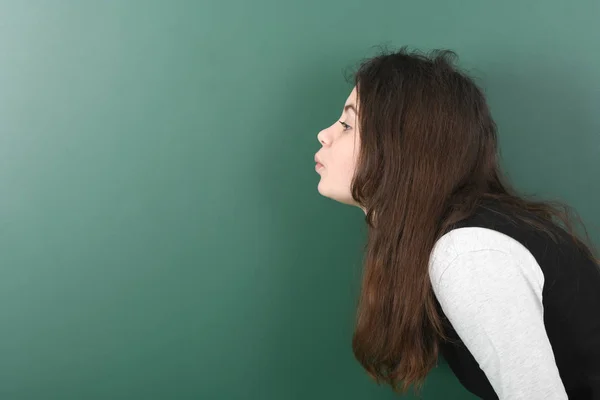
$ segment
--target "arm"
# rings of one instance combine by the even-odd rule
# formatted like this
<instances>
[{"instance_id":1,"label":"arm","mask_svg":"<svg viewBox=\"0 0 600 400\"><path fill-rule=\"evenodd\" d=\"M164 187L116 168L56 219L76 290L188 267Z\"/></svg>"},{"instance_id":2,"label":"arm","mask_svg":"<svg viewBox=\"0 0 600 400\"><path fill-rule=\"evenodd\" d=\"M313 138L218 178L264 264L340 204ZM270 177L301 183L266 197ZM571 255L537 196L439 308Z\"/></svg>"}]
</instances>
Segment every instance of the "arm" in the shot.
<instances>
[{"instance_id":1,"label":"arm","mask_svg":"<svg viewBox=\"0 0 600 400\"><path fill-rule=\"evenodd\" d=\"M525 261L508 252L489 248L459 252L448 265L432 269L439 272L432 279L433 290L445 314L487 377L500 399L555 400L567 398L546 332L543 320L542 287L531 272L520 264Z\"/></svg>"}]
</instances>

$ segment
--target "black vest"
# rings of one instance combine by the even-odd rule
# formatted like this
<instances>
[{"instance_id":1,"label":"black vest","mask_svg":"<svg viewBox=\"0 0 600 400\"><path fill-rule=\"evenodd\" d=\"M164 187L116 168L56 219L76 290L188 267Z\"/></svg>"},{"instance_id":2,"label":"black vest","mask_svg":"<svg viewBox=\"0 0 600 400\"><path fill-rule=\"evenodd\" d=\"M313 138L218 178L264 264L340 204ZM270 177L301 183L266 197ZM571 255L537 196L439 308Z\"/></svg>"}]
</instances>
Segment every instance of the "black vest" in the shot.
<instances>
[{"instance_id":1,"label":"black vest","mask_svg":"<svg viewBox=\"0 0 600 400\"><path fill-rule=\"evenodd\" d=\"M547 334L552 347L561 378L570 399L580 400L600 399L600 267L581 252L561 229L561 240L558 245L547 235L513 217L507 217L511 213L503 211L497 203L488 202L481 206L474 215L454 225L451 229L463 227L480 227L492 229L511 237L519 242L531 252L540 266L545 278L543 290L544 322ZM487 378L446 317L438 303L438 309L446 328L446 333L452 341L439 343L441 354L464 387L474 394L485 400L498 398Z\"/></svg>"}]
</instances>

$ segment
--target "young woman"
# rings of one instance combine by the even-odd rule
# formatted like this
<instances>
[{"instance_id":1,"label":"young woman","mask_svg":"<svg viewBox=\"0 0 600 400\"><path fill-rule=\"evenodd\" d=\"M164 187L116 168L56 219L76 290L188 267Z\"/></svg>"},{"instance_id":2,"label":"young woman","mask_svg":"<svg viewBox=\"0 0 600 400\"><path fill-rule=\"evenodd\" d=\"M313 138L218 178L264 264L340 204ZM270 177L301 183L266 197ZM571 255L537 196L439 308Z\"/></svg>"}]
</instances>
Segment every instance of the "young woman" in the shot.
<instances>
[{"instance_id":1,"label":"young woman","mask_svg":"<svg viewBox=\"0 0 600 400\"><path fill-rule=\"evenodd\" d=\"M364 209L369 232L365 253L364 272L353 342L355 356L373 378L405 392L412 384L419 392L428 372L435 366L440 353L466 389L484 399L600 399L600 266L589 245L575 235L567 208L517 195L507 184L498 166L496 127L482 93L475 83L452 65L452 52L436 52L428 56L404 50L385 52L361 64L354 77L354 87L343 108L341 119L317 134L322 147L315 156L320 195Z\"/></svg>"}]
</instances>

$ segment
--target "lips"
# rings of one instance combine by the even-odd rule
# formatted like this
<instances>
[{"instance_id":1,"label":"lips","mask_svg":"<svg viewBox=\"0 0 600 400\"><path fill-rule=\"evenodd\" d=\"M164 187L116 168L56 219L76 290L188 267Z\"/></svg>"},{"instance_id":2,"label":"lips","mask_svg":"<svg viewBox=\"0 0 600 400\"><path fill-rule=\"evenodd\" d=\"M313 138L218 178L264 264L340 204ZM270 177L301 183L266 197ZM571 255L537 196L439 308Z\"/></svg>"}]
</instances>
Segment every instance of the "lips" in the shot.
<instances>
[{"instance_id":1,"label":"lips","mask_svg":"<svg viewBox=\"0 0 600 400\"><path fill-rule=\"evenodd\" d=\"M318 158L316 154L314 159L316 164L315 167L315 169L317 172L321 170L324 167L319 158Z\"/></svg>"}]
</instances>

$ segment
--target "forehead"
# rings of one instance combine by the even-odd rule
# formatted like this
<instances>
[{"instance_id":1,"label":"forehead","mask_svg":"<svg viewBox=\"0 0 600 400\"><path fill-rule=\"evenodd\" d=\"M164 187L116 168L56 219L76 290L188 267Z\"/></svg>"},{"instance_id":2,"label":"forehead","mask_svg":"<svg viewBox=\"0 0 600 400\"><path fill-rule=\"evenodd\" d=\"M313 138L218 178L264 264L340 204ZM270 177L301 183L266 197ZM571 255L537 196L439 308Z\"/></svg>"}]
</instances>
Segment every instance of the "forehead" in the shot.
<instances>
[{"instance_id":1,"label":"forehead","mask_svg":"<svg viewBox=\"0 0 600 400\"><path fill-rule=\"evenodd\" d=\"M345 104L352 104L357 105L356 100L357 95L357 91L356 86L355 86L348 97Z\"/></svg>"}]
</instances>

